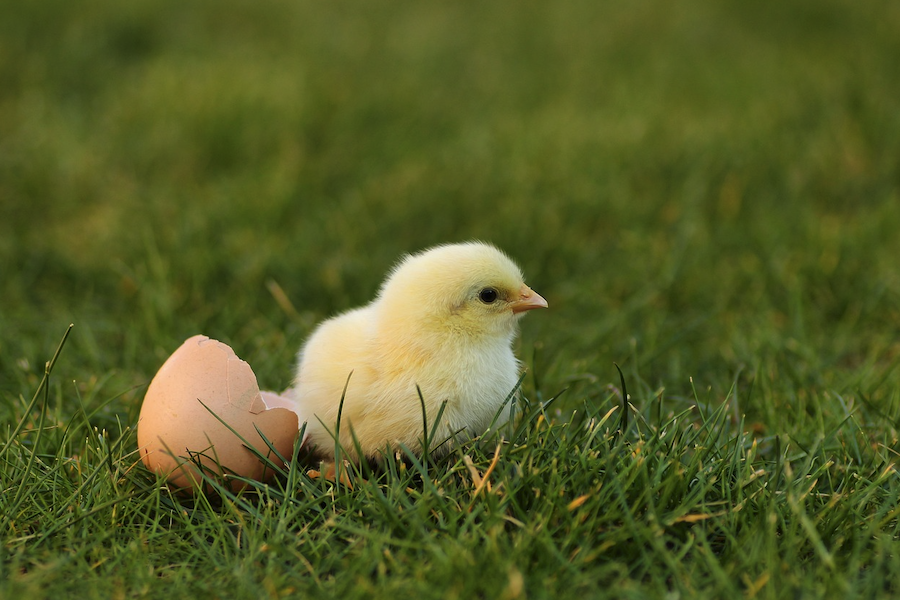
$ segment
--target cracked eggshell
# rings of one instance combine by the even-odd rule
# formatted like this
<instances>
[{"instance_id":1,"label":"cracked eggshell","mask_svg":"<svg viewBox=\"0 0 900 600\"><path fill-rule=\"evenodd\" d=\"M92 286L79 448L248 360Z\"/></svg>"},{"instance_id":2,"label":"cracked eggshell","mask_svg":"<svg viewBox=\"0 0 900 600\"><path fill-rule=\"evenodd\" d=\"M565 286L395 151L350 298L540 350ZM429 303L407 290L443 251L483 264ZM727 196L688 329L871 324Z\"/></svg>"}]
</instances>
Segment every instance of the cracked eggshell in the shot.
<instances>
[{"instance_id":1,"label":"cracked eggshell","mask_svg":"<svg viewBox=\"0 0 900 600\"><path fill-rule=\"evenodd\" d=\"M298 419L292 399L269 392L261 392L252 369L228 345L201 335L190 337L168 358L151 382L142 404L137 431L138 445L144 464L150 469L167 477L172 484L192 491L200 487L201 480L195 463L198 459L206 472L223 477L232 491L244 487L244 483L228 479L227 473L264 482L275 474L244 445L241 438L273 462L279 461L258 433L262 432L283 457L290 459L298 429Z\"/></svg>"}]
</instances>

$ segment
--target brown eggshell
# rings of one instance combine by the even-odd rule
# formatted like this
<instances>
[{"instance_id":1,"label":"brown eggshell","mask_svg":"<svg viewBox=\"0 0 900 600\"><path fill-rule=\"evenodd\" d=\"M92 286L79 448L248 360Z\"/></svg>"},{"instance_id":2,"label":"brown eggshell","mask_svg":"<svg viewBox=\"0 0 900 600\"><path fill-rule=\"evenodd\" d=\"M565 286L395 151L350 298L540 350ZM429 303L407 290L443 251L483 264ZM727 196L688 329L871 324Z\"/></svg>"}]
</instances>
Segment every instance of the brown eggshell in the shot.
<instances>
[{"instance_id":1,"label":"brown eggshell","mask_svg":"<svg viewBox=\"0 0 900 600\"><path fill-rule=\"evenodd\" d=\"M198 334L190 338L167 359L150 384L141 409L137 432L138 444L143 461L148 468L166 476L174 486L197 489L201 481L195 461L199 460L207 473L222 476L233 491L245 487L243 483L229 480L228 473L264 482L275 474L244 445L241 438L277 465L279 460L258 433L262 432L283 457L290 460L298 428L298 416L292 409L292 400L270 392L260 392L256 377L248 364L237 357L231 346Z\"/></svg>"}]
</instances>

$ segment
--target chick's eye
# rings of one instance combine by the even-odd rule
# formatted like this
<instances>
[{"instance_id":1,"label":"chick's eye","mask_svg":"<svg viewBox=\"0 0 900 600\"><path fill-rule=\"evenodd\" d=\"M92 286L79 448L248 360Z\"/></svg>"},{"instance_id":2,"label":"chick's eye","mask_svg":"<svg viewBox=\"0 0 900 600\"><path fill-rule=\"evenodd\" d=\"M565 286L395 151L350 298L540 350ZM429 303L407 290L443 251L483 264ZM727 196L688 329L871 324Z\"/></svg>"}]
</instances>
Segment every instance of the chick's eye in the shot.
<instances>
[{"instance_id":1,"label":"chick's eye","mask_svg":"<svg viewBox=\"0 0 900 600\"><path fill-rule=\"evenodd\" d=\"M479 293L479 298L482 302L486 304L490 304L496 301L498 297L498 291L492 288L483 288Z\"/></svg>"}]
</instances>

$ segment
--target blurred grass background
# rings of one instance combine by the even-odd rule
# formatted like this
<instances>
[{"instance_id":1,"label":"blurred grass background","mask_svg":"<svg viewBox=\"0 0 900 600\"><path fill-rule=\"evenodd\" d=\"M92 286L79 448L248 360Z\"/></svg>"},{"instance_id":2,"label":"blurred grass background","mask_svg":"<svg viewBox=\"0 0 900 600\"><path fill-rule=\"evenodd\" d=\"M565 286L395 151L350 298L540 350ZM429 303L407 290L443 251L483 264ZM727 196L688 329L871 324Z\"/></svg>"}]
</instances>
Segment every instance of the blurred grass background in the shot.
<instances>
[{"instance_id":1,"label":"blurred grass background","mask_svg":"<svg viewBox=\"0 0 900 600\"><path fill-rule=\"evenodd\" d=\"M814 381L836 385L861 367L898 356L900 91L900 9L892 2L660 3L534 2L429 6L379 1L358 5L296 2L130 2L12 3L0 25L0 228L3 386L20 377L19 358L38 371L69 322L77 324L64 368L77 381L112 369L137 385L187 336L200 331L235 344L270 387L287 386L294 351L316 320L370 299L386 270L400 254L441 242L477 238L490 240L513 255L554 309L525 322L524 347L541 342L543 367L556 386L587 372L611 378L611 361L630 362L652 386L684 387L688 374L706 380L793 354ZM272 281L282 288L299 314L281 309L269 291Z\"/></svg>"},{"instance_id":2,"label":"blurred grass background","mask_svg":"<svg viewBox=\"0 0 900 600\"><path fill-rule=\"evenodd\" d=\"M43 0L6 2L0 22L0 414L4 427L18 419L68 323L76 326L53 376L59 415L73 415L77 401L98 407L93 424L134 423L145 386L167 355L195 332L224 340L252 365L263 387L280 390L290 385L294 356L306 334L321 318L370 300L387 269L401 254L443 242L477 238L493 242L519 261L531 285L549 300L551 310L524 320L520 354L532 370L525 391L569 389L565 401L603 400L620 363L637 402L663 388L674 403L688 403L691 376L706 401L719 402L737 381L739 409L762 435L804 435L844 416L821 414L822 395L859 398L889 413L898 407L900 344L900 4L886 0L606 2L317 2Z\"/></svg>"}]
</instances>

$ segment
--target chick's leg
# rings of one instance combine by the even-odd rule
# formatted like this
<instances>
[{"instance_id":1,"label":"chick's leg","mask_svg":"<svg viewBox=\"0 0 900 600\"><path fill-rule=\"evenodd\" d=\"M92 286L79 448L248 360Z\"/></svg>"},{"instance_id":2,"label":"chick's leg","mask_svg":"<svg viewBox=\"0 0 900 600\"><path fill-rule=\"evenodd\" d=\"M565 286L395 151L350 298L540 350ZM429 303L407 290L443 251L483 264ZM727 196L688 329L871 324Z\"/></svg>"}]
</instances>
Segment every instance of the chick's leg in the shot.
<instances>
[{"instance_id":1,"label":"chick's leg","mask_svg":"<svg viewBox=\"0 0 900 600\"><path fill-rule=\"evenodd\" d=\"M307 470L307 476L313 479L323 478L333 482L337 481L336 476L336 464L332 461L321 461L319 470L311 469ZM340 482L352 489L354 487L352 482L349 477L349 462L345 461L341 472Z\"/></svg>"}]
</instances>

